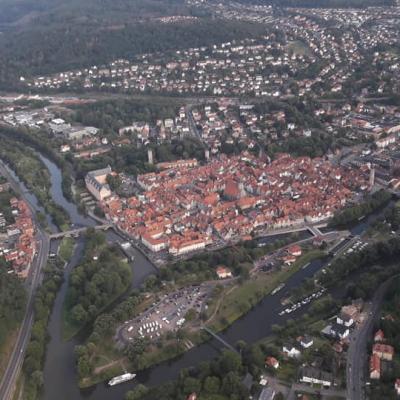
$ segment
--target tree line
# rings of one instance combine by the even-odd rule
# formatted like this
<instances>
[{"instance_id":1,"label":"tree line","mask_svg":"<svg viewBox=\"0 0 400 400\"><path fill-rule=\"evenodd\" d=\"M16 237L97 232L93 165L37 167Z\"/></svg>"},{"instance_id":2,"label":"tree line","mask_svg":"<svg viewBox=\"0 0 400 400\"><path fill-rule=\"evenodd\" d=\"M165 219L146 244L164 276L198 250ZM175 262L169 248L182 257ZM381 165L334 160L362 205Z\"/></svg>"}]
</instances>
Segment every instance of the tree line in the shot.
<instances>
[{"instance_id":1,"label":"tree line","mask_svg":"<svg viewBox=\"0 0 400 400\"><path fill-rule=\"evenodd\" d=\"M179 108L179 104L178 99L176 102L164 99L155 100L129 99L119 99L115 100L105 100L81 105L74 107L75 111L74 120L85 125L94 126L102 130L106 134L113 134L118 133L119 128L127 125L131 125L133 121L143 121L153 125L159 119L174 118Z\"/></svg>"},{"instance_id":2,"label":"tree line","mask_svg":"<svg viewBox=\"0 0 400 400\"><path fill-rule=\"evenodd\" d=\"M391 6L395 5L395 0L241 0L242 3L270 4L279 7L288 7L311 8L362 8L384 6Z\"/></svg>"},{"instance_id":3,"label":"tree line","mask_svg":"<svg viewBox=\"0 0 400 400\"><path fill-rule=\"evenodd\" d=\"M231 351L225 351L218 357L212 361L208 362L202 362L198 366L188 369L181 370L176 381L171 381L158 387L152 388L148 388L143 385L139 385L127 393L125 399L128 400L149 400L153 399L166 400L186 400L190 394L196 393L198 398L206 400L239 400L247 398L251 395L256 398L261 390L261 386L255 381L249 385L244 384L244 378L248 372L254 377L258 377L261 373L265 371L264 366L266 354L271 355L276 354L276 350L271 349L263 344L248 345L244 342L238 342L236 347L240 350L241 355L235 353ZM275 399L280 400L283 398L281 393L277 393Z\"/></svg>"},{"instance_id":4,"label":"tree line","mask_svg":"<svg viewBox=\"0 0 400 400\"><path fill-rule=\"evenodd\" d=\"M345 208L336 212L334 216L330 222L330 226L343 226L357 221L359 218L367 216L371 214L379 209L385 205L390 201L392 197L391 193L384 190L380 190L370 195L369 195L361 202L352 206Z\"/></svg>"},{"instance_id":5,"label":"tree line","mask_svg":"<svg viewBox=\"0 0 400 400\"><path fill-rule=\"evenodd\" d=\"M14 274L7 274L8 267L9 267L3 257L0 257L0 356L4 345L11 332L16 329L24 314L26 303L26 293L22 283Z\"/></svg>"},{"instance_id":6,"label":"tree line","mask_svg":"<svg viewBox=\"0 0 400 400\"><path fill-rule=\"evenodd\" d=\"M85 248L83 263L74 269L70 274L68 291L65 304L66 312L66 321L78 328L95 319L98 314L108 305L126 290L130 286L132 272L128 264L122 261L120 250L118 248L108 246L104 234L91 230L86 234L87 241Z\"/></svg>"},{"instance_id":7,"label":"tree line","mask_svg":"<svg viewBox=\"0 0 400 400\"><path fill-rule=\"evenodd\" d=\"M47 327L57 293L63 282L64 264L58 257L45 267L43 281L37 292L35 297L34 310L35 310L34 319L30 341L27 348L23 366L24 378L23 400L39 400L43 386L43 372L45 357L46 347L49 337Z\"/></svg>"},{"instance_id":8,"label":"tree line","mask_svg":"<svg viewBox=\"0 0 400 400\"><path fill-rule=\"evenodd\" d=\"M105 29L97 23L76 24L65 21L58 21L53 24L43 23L20 31L12 30L3 33L0 37L0 52L1 56L0 71L0 88L9 90L19 88L19 76L40 75L94 65L101 65L119 58L125 58L130 59L139 54L173 50L184 48L202 46L250 37L254 37L265 32L265 25L241 21L216 20L207 18L202 18L194 22L175 24L163 24L150 21L125 24L119 24L118 29Z\"/></svg>"}]
</instances>

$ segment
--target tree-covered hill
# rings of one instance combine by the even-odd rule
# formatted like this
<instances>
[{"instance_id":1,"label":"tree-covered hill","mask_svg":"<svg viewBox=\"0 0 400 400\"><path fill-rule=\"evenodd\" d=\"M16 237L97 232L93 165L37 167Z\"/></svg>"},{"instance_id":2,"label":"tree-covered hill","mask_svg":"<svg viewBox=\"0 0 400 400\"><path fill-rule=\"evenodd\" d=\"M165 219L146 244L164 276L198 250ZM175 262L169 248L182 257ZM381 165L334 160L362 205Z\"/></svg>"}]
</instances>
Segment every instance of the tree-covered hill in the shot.
<instances>
[{"instance_id":1,"label":"tree-covered hill","mask_svg":"<svg viewBox=\"0 0 400 400\"><path fill-rule=\"evenodd\" d=\"M55 21L67 20L71 21L76 20L103 20L116 22L118 21L123 22L129 19L142 17L171 15L188 13L188 9L185 5L184 0L87 0L83 1L77 0L0 0L0 23L4 26L16 26L29 25L36 21L42 21L45 19L51 23Z\"/></svg>"},{"instance_id":2,"label":"tree-covered hill","mask_svg":"<svg viewBox=\"0 0 400 400\"><path fill-rule=\"evenodd\" d=\"M240 0L241 3L254 4L259 4L272 5L278 7L288 7L311 8L364 8L368 7L391 6L395 4L395 0Z\"/></svg>"},{"instance_id":3,"label":"tree-covered hill","mask_svg":"<svg viewBox=\"0 0 400 400\"><path fill-rule=\"evenodd\" d=\"M195 47L255 36L265 32L264 25L238 21L216 20L206 18L201 18L194 21L171 24L163 24L153 20L121 24L112 28L105 23L92 22L82 23L57 22L51 25L40 23L28 29L13 29L0 35L0 88L5 89L14 88L20 76L45 74L106 63L119 58L131 58L138 54L145 53Z\"/></svg>"}]
</instances>

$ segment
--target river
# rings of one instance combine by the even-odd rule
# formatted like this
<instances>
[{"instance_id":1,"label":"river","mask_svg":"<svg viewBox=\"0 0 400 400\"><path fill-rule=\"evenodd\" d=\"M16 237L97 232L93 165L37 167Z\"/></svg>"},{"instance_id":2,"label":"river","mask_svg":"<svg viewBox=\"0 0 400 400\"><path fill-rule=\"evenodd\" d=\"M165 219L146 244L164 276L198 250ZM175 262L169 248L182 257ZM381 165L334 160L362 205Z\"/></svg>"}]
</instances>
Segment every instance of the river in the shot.
<instances>
[{"instance_id":1,"label":"river","mask_svg":"<svg viewBox=\"0 0 400 400\"><path fill-rule=\"evenodd\" d=\"M62 307L66 292L69 273L80 260L84 244L82 239L78 239L74 254L65 271L65 281L57 295L49 324L50 340L48 344L44 372L44 400L122 400L126 392L139 382L148 385L157 385L176 378L181 369L194 366L203 361L209 360L216 356L221 348L221 344L215 340L210 341L192 349L176 359L138 373L136 380L109 388L105 383L80 391L77 384L77 377L75 369L74 346L80 343L80 338L75 338L67 342L63 342L61 337L62 315ZM278 313L282 307L280 301L294 288L307 278L311 277L331 260L328 256L325 260L314 260L308 267L297 272L287 281L284 289L274 296L268 295L254 308L220 335L229 343L234 345L238 340L243 340L249 343L259 340L270 334L272 325L300 315L306 311L307 307L301 308L289 316L280 317ZM45 157L40 157L50 171L52 185L51 193L55 202L63 206L68 213L73 224L78 225L94 225L94 221L80 214L75 204L69 202L64 198L61 188L61 172L57 166ZM154 266L137 250L135 259L132 264L133 274L132 287L139 287L148 276L156 272ZM371 217L365 219L351 229L353 234L358 234L364 231L375 218ZM112 232L107 232L108 241L114 242L123 241L120 237Z\"/></svg>"}]
</instances>

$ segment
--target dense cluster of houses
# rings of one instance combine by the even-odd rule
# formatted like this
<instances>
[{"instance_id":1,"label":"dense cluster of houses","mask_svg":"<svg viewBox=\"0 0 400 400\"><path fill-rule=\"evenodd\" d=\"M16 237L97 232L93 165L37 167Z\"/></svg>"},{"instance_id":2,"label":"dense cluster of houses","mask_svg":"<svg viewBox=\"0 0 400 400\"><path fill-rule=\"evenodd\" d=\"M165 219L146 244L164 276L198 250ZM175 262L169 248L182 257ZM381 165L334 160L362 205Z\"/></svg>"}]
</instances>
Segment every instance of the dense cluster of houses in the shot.
<instances>
[{"instance_id":1,"label":"dense cluster of houses","mask_svg":"<svg viewBox=\"0 0 400 400\"><path fill-rule=\"evenodd\" d=\"M2 228L4 232L0 234L0 255L4 257L6 261L10 263L13 271L21 278L26 278L29 272L36 251L35 228L31 212L25 201L15 198L11 198L10 203L13 217L15 222L9 225L4 224ZM4 218L0 219L5 222ZM0 216L3 217L2 213Z\"/></svg>"},{"instance_id":2,"label":"dense cluster of houses","mask_svg":"<svg viewBox=\"0 0 400 400\"><path fill-rule=\"evenodd\" d=\"M369 367L370 379L377 380L381 379L383 367L384 363L388 364L393 361L394 353L394 349L392 345L385 344L385 337L384 332L380 329L375 333L374 338L374 343L372 347L372 353L370 357L369 363Z\"/></svg>"},{"instance_id":3,"label":"dense cluster of houses","mask_svg":"<svg viewBox=\"0 0 400 400\"><path fill-rule=\"evenodd\" d=\"M277 97L294 95L303 96L307 94L342 93L351 80L358 67L367 62L366 57L373 51L374 56L373 66L384 60L387 66L381 73L374 87L381 94L399 87L396 78L399 68L399 56L393 52L377 48L378 44L392 45L399 41L399 33L395 22L400 14L399 8L381 9L377 13L376 9L358 10L333 10L311 9L291 12L284 15L274 13L270 7L250 6L227 2L217 4L205 1L195 2L199 7L209 7L211 12L225 19L238 19L266 24L266 33L256 39L252 38L217 44L207 47L190 48L172 53L143 54L130 61L116 60L108 64L29 79L21 79L28 87L40 89L54 89L75 87L146 92L189 93L223 95L248 95ZM387 78L388 73L392 74L393 86ZM282 34L277 36L275 30L278 25ZM339 27L341 34L336 34Z\"/></svg>"},{"instance_id":4,"label":"dense cluster of houses","mask_svg":"<svg viewBox=\"0 0 400 400\"><path fill-rule=\"evenodd\" d=\"M228 42L208 47L191 48L177 51L173 56L164 55L162 62L156 61L160 59L160 54L151 54L140 56L135 61L116 60L108 65L101 67L96 66L86 69L66 72L47 77L39 77L27 82L27 86L42 89L82 86L86 89L96 88L107 89L116 89L145 92L187 93L229 95L238 95L247 94L279 96L282 94L279 87L290 74L300 69L304 69L317 59L298 54L289 55L287 49L274 39L273 35L266 35L258 39L246 39L242 41ZM270 72L266 75L261 72L267 65Z\"/></svg>"},{"instance_id":5,"label":"dense cluster of houses","mask_svg":"<svg viewBox=\"0 0 400 400\"><path fill-rule=\"evenodd\" d=\"M314 343L317 339L306 334L282 344L280 360L270 355L266 357L265 363L266 369L279 369L283 362L287 362L291 359L302 362L301 366L298 370L298 378L300 382L312 385L317 385L325 388L329 388L338 384L337 375L327 371L322 366L322 361L316 352L314 356L306 362L304 357L305 353L310 354L308 350L313 348ZM327 340L322 338L327 338L335 354L340 358L344 348L349 342L349 338L350 330L365 320L367 314L363 310L364 303L360 300L356 300L351 303L342 307L339 314L334 318L332 323L320 333L323 335L317 340Z\"/></svg>"},{"instance_id":6,"label":"dense cluster of houses","mask_svg":"<svg viewBox=\"0 0 400 400\"><path fill-rule=\"evenodd\" d=\"M177 161L166 165L160 171L137 176L137 182L143 190L141 194L127 198L122 198L110 192L106 185L106 176L112 173L110 169L90 172L86 178L87 187L99 201L107 218L114 222L122 230L141 242L152 252L167 251L173 255L181 255L192 251L204 249L208 245L221 241L229 241L243 239L255 233L273 229L288 228L308 223L316 223L332 217L335 211L342 207L353 197L355 192L365 190L367 186L366 177L356 169L350 174L346 170L320 158L312 159L307 157L295 158L283 153L270 163L249 153L243 153L239 156L214 158L204 165L198 165L196 160ZM295 249L287 255L296 258Z\"/></svg>"}]
</instances>

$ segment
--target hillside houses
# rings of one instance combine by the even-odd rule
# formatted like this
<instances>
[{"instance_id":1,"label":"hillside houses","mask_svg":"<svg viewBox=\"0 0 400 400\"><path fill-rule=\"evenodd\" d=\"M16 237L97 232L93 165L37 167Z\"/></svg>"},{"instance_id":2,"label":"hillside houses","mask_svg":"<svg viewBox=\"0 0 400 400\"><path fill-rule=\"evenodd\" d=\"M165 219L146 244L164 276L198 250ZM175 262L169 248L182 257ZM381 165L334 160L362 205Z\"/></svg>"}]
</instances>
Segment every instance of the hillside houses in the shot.
<instances>
[{"instance_id":1,"label":"hillside houses","mask_svg":"<svg viewBox=\"0 0 400 400\"><path fill-rule=\"evenodd\" d=\"M11 265L14 272L21 278L26 278L28 274L35 255L36 249L35 228L30 209L24 201L16 198L11 198L10 203L15 222L7 226L4 222L3 226L6 230L5 240L0 239L0 255Z\"/></svg>"}]
</instances>

